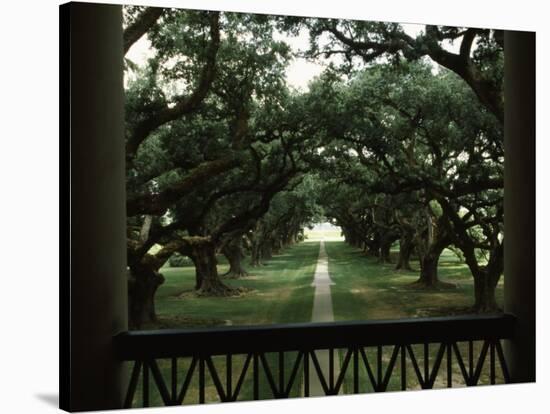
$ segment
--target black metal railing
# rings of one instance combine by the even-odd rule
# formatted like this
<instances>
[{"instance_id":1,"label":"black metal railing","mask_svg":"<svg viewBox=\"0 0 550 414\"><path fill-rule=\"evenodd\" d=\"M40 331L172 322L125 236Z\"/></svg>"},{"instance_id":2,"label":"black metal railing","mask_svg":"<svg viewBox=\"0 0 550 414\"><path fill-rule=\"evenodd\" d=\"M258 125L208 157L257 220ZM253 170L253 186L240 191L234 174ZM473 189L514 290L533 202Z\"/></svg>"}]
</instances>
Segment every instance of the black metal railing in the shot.
<instances>
[{"instance_id":1,"label":"black metal railing","mask_svg":"<svg viewBox=\"0 0 550 414\"><path fill-rule=\"evenodd\" d=\"M515 317L508 314L496 315L406 319L402 320L231 327L221 327L213 329L193 329L126 332L115 336L115 348L119 359L133 362L125 403L126 408L140 402L145 407L152 405L180 405L188 402L191 388L196 398L193 402L204 403L207 399L226 402L240 399L281 398L312 395L331 395L342 393L383 392L390 389L433 388L437 386L478 385L483 377L483 383L492 384L510 381L502 347L501 340L513 337ZM446 370L439 369L446 362Z\"/></svg>"}]
</instances>

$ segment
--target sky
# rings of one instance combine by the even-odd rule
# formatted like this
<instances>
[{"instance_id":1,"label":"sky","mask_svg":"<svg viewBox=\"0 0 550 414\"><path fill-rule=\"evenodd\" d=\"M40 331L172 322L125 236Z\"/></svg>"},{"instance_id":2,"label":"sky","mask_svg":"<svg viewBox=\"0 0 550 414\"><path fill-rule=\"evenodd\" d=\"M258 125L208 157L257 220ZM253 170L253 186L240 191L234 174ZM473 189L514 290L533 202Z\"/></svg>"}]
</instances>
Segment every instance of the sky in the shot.
<instances>
[{"instance_id":1,"label":"sky","mask_svg":"<svg viewBox=\"0 0 550 414\"><path fill-rule=\"evenodd\" d=\"M307 91L309 82L323 71L326 66L320 63L309 61L304 58L296 57L288 66L286 72L286 77L288 85L296 89ZM131 47L126 56L128 58L139 66L143 65L152 54L151 46L146 36L144 36ZM309 36L307 30L302 30L298 36L294 37L288 36L284 34L278 34L278 38L287 42L295 52L307 50L309 43ZM416 37L424 29L424 25L412 24L402 24L404 31L412 37ZM456 53L458 50L458 41L454 45L446 44L446 49Z\"/></svg>"},{"instance_id":2,"label":"sky","mask_svg":"<svg viewBox=\"0 0 550 414\"><path fill-rule=\"evenodd\" d=\"M287 81L289 85L297 89L307 90L308 82L323 71L324 65L317 63L308 61L303 58L295 58L288 66L286 72ZM142 66L153 53L150 43L146 36L144 36L130 48L126 56L128 58L139 66ZM308 49L309 37L307 31L302 30L298 36L292 37L281 34L278 38L287 42L295 52Z\"/></svg>"}]
</instances>

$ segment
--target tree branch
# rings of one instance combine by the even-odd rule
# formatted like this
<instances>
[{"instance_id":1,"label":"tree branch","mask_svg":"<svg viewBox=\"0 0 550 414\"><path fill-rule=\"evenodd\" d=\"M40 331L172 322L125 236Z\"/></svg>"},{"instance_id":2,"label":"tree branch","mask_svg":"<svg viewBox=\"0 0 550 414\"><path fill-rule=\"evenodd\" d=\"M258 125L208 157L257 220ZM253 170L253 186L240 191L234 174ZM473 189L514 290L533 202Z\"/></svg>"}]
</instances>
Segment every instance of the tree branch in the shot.
<instances>
[{"instance_id":1,"label":"tree branch","mask_svg":"<svg viewBox=\"0 0 550 414\"><path fill-rule=\"evenodd\" d=\"M180 198L194 190L198 186L205 181L209 179L239 166L240 162L239 157L231 155L231 156L212 161L208 161L201 164L190 172L184 179L159 193L154 194L144 194L136 196L127 200L127 213L128 217L134 216L140 214L146 214L161 215L165 213L168 208Z\"/></svg>"},{"instance_id":2,"label":"tree branch","mask_svg":"<svg viewBox=\"0 0 550 414\"><path fill-rule=\"evenodd\" d=\"M478 30L476 29L468 28L464 34L464 36L460 46L460 54L461 58L465 60L469 60L473 41L478 32Z\"/></svg>"},{"instance_id":3,"label":"tree branch","mask_svg":"<svg viewBox=\"0 0 550 414\"><path fill-rule=\"evenodd\" d=\"M192 93L188 98L182 99L172 107L166 107L156 112L149 117L139 123L133 128L132 132L127 141L126 148L127 168L133 164L133 160L141 143L149 136L149 134L162 125L177 119L186 114L195 111L206 97L213 81L215 76L216 58L220 42L219 12L211 12L209 16L210 20L210 37L211 39L206 51L206 61L202 69L197 88Z\"/></svg>"}]
</instances>

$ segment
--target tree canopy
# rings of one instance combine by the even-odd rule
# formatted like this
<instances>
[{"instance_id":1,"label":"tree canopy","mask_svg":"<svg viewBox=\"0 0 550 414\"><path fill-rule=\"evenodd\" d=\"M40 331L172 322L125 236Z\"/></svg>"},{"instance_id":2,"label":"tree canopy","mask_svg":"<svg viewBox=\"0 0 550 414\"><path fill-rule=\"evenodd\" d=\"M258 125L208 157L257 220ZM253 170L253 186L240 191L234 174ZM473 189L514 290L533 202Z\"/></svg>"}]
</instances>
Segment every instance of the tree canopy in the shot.
<instances>
[{"instance_id":1,"label":"tree canopy","mask_svg":"<svg viewBox=\"0 0 550 414\"><path fill-rule=\"evenodd\" d=\"M237 293L217 274L216 253L224 253L231 266L228 276L239 277L247 273L242 260L249 253L251 266L256 266L287 245L303 239L303 228L326 219L341 227L346 241L387 262L391 245L399 243L398 269L410 269L410 255L417 255L420 262L418 287L445 288L447 284L438 278L437 263L444 248L452 248L462 253L476 283L475 310L495 310L494 289L502 273L503 238L502 37L499 31L429 26L414 38L398 24L300 18L131 6L125 9L124 52L145 36L150 45L150 56L141 66L126 58L126 125L128 248L130 315L133 328L155 318L154 296L163 279L160 268L174 253L190 257L196 267L196 289L198 295L231 295ZM298 58L326 62L326 69L302 91L288 84L286 72L291 61ZM305 29L311 38L308 50L296 51L291 46L291 38ZM459 42L458 54L445 49L448 42Z\"/></svg>"}]
</instances>

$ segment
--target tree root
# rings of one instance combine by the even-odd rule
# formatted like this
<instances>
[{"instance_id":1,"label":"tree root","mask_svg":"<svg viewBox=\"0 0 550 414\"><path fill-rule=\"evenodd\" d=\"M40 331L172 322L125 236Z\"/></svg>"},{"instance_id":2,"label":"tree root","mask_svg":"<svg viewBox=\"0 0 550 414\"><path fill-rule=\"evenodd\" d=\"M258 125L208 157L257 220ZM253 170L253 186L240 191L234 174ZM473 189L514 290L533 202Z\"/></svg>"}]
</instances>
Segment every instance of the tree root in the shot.
<instances>
[{"instance_id":1,"label":"tree root","mask_svg":"<svg viewBox=\"0 0 550 414\"><path fill-rule=\"evenodd\" d=\"M217 282L215 283L211 283L203 284L195 293L197 297L225 297L238 296L250 290L242 287L231 287L226 285L221 282Z\"/></svg>"},{"instance_id":2,"label":"tree root","mask_svg":"<svg viewBox=\"0 0 550 414\"><path fill-rule=\"evenodd\" d=\"M244 270L239 271L241 272L229 271L222 275L222 278L227 279L237 279L248 276L250 274Z\"/></svg>"},{"instance_id":3,"label":"tree root","mask_svg":"<svg viewBox=\"0 0 550 414\"><path fill-rule=\"evenodd\" d=\"M219 297L238 296L240 292L237 288L223 287L225 288L217 287L201 287L196 291L196 295L200 297Z\"/></svg>"}]
</instances>

